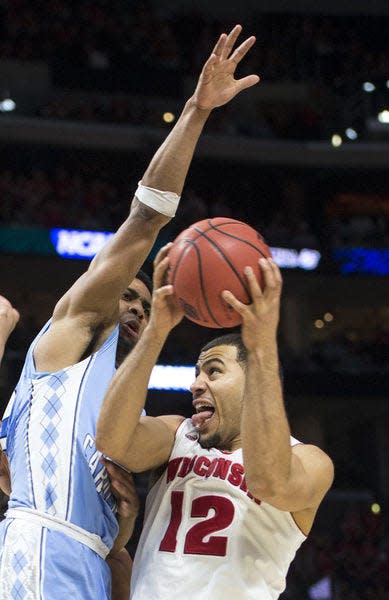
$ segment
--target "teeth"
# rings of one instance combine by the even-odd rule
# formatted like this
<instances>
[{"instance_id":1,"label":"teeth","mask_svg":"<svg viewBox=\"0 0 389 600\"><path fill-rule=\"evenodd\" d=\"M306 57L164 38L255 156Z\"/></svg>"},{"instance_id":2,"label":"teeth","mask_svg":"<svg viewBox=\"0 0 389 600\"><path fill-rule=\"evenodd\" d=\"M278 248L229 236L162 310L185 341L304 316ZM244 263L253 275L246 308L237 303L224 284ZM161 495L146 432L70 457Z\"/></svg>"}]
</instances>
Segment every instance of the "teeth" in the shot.
<instances>
[{"instance_id":1,"label":"teeth","mask_svg":"<svg viewBox=\"0 0 389 600\"><path fill-rule=\"evenodd\" d=\"M200 405L196 407L196 412L199 413L205 411L212 410L212 411L214 410L212 406L206 405Z\"/></svg>"}]
</instances>

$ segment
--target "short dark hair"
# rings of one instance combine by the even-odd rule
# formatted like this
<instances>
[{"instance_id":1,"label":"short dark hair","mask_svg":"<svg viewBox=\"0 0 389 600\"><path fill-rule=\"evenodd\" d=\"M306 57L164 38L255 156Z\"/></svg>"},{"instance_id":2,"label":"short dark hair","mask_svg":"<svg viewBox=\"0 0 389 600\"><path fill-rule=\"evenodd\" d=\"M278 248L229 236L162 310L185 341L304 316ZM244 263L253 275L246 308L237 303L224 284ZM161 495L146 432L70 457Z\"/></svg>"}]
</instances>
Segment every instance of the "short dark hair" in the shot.
<instances>
[{"instance_id":1,"label":"short dark hair","mask_svg":"<svg viewBox=\"0 0 389 600\"><path fill-rule=\"evenodd\" d=\"M152 296L153 290L153 286L152 281L148 274L144 271L141 268L135 276L136 277L134 278L139 280L146 286Z\"/></svg>"},{"instance_id":2,"label":"short dark hair","mask_svg":"<svg viewBox=\"0 0 389 600\"><path fill-rule=\"evenodd\" d=\"M214 347L222 345L228 345L235 346L237 350L237 360L244 368L247 363L247 350L244 344L240 333L230 333L218 337L211 340L206 345L201 348L200 354Z\"/></svg>"},{"instance_id":3,"label":"short dark hair","mask_svg":"<svg viewBox=\"0 0 389 600\"><path fill-rule=\"evenodd\" d=\"M200 354L214 347L222 345L231 345L237 347L237 360L244 369L247 364L247 350L244 344L240 333L230 333L218 337L211 340L201 349ZM279 363L279 375L282 386L284 382L284 378L283 369L281 363Z\"/></svg>"}]
</instances>

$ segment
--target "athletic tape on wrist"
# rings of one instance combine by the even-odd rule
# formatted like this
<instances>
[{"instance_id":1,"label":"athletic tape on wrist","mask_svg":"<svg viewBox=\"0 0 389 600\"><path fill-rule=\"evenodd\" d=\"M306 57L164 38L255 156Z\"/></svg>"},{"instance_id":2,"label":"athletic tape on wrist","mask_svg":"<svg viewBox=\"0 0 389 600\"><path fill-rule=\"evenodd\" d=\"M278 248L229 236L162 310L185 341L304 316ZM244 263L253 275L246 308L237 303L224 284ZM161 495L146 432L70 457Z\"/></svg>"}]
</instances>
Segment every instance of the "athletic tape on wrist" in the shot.
<instances>
[{"instance_id":1,"label":"athletic tape on wrist","mask_svg":"<svg viewBox=\"0 0 389 600\"><path fill-rule=\"evenodd\" d=\"M139 201L158 212L169 217L174 217L180 200L180 196L173 192L160 190L145 186L139 181L135 195Z\"/></svg>"}]
</instances>

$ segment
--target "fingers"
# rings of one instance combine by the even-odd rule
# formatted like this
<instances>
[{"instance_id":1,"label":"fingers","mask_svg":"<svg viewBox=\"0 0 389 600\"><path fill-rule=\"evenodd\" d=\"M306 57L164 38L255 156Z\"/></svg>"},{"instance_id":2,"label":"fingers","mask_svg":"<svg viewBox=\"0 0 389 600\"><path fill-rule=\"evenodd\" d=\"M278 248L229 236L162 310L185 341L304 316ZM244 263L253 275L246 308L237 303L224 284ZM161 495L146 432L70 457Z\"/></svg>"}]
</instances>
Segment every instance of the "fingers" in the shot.
<instances>
[{"instance_id":1,"label":"fingers","mask_svg":"<svg viewBox=\"0 0 389 600\"><path fill-rule=\"evenodd\" d=\"M222 53L227 39L227 35L224 33L222 33L219 38L213 50L211 55L221 56Z\"/></svg>"},{"instance_id":2,"label":"fingers","mask_svg":"<svg viewBox=\"0 0 389 600\"><path fill-rule=\"evenodd\" d=\"M242 30L242 25L237 24L227 36L225 33L221 34L212 52L210 57L204 67L206 69L210 60L212 65L215 61L215 57L221 60L231 60L238 64L244 57L253 45L255 44L256 40L255 36L251 36L241 43L239 47L233 50L234 46ZM230 56L232 50L233 54Z\"/></svg>"},{"instance_id":3,"label":"fingers","mask_svg":"<svg viewBox=\"0 0 389 600\"><path fill-rule=\"evenodd\" d=\"M247 305L246 305L241 302L228 290L224 290L222 293L222 297L226 303L230 306L237 312L241 314L247 309Z\"/></svg>"},{"instance_id":4,"label":"fingers","mask_svg":"<svg viewBox=\"0 0 389 600\"><path fill-rule=\"evenodd\" d=\"M263 294L257 278L253 271L252 267L248 266L244 268L244 273L246 277L248 284L251 298L254 303L261 298Z\"/></svg>"},{"instance_id":5,"label":"fingers","mask_svg":"<svg viewBox=\"0 0 389 600\"><path fill-rule=\"evenodd\" d=\"M238 89L238 93L245 89L246 89L253 86L257 84L260 80L259 76L255 75L250 75L236 81Z\"/></svg>"},{"instance_id":6,"label":"fingers","mask_svg":"<svg viewBox=\"0 0 389 600\"><path fill-rule=\"evenodd\" d=\"M278 293L282 286L282 278L281 273L275 261L271 258L266 259L262 257L259 262L262 272L264 280L264 295L268 295L274 292L274 291Z\"/></svg>"},{"instance_id":7,"label":"fingers","mask_svg":"<svg viewBox=\"0 0 389 600\"><path fill-rule=\"evenodd\" d=\"M242 25L236 25L231 31L228 36L226 36L223 47L221 53L221 58L226 59L228 58L236 42L236 41L242 30Z\"/></svg>"},{"instance_id":8,"label":"fingers","mask_svg":"<svg viewBox=\"0 0 389 600\"><path fill-rule=\"evenodd\" d=\"M217 55L213 53L208 59L204 66L202 71L202 75L203 81L207 82L207 79L211 77L213 70L214 66L216 63L218 59Z\"/></svg>"},{"instance_id":9,"label":"fingers","mask_svg":"<svg viewBox=\"0 0 389 600\"><path fill-rule=\"evenodd\" d=\"M156 290L163 286L166 280L167 273L169 262L168 253L173 244L169 243L159 250L154 260L153 285L154 290Z\"/></svg>"},{"instance_id":10,"label":"fingers","mask_svg":"<svg viewBox=\"0 0 389 600\"><path fill-rule=\"evenodd\" d=\"M234 61L237 64L241 61L253 45L255 44L256 40L255 36L251 36L248 38L237 48L235 50L230 58L230 60Z\"/></svg>"},{"instance_id":11,"label":"fingers","mask_svg":"<svg viewBox=\"0 0 389 600\"><path fill-rule=\"evenodd\" d=\"M119 501L128 503L136 507L139 501L137 495L134 481L132 475L110 461L102 458L102 462L106 468L110 482L111 490L113 494Z\"/></svg>"},{"instance_id":12,"label":"fingers","mask_svg":"<svg viewBox=\"0 0 389 600\"><path fill-rule=\"evenodd\" d=\"M251 300L254 305L275 294L279 295L282 285L282 278L281 273L275 261L271 258L260 258L259 263L263 277L263 290L262 290L252 267L248 266L243 270L248 283L249 291ZM222 295L223 299L235 310L241 315L248 309L248 305L241 302L228 290L223 290Z\"/></svg>"},{"instance_id":13,"label":"fingers","mask_svg":"<svg viewBox=\"0 0 389 600\"><path fill-rule=\"evenodd\" d=\"M169 243L161 247L155 257L153 264L154 268L166 257L170 249L173 245L173 244L174 243L170 242Z\"/></svg>"},{"instance_id":14,"label":"fingers","mask_svg":"<svg viewBox=\"0 0 389 600\"><path fill-rule=\"evenodd\" d=\"M167 297L173 295L173 286L170 284L166 285L164 285L155 290L153 296L153 297L154 302L153 307L155 304L158 300L162 300Z\"/></svg>"},{"instance_id":15,"label":"fingers","mask_svg":"<svg viewBox=\"0 0 389 600\"><path fill-rule=\"evenodd\" d=\"M169 265L169 258L166 256L155 266L153 276L153 295L155 296L157 291L166 283L167 272Z\"/></svg>"}]
</instances>

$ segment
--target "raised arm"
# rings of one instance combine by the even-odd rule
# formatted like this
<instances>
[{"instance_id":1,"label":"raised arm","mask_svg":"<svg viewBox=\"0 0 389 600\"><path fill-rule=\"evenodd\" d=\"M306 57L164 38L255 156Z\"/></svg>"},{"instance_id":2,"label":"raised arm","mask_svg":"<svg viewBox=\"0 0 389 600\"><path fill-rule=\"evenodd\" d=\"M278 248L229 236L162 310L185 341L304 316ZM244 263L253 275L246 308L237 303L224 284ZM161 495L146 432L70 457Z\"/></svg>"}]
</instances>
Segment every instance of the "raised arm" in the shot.
<instances>
[{"instance_id":1,"label":"raised arm","mask_svg":"<svg viewBox=\"0 0 389 600\"><path fill-rule=\"evenodd\" d=\"M271 504L279 509L296 513L300 511L304 514L301 520L307 533L320 502L332 483L333 475L333 466L328 456L317 447L309 445L299 445L292 447L290 441L290 429L284 406L282 388L279 371L277 335L282 278L279 270L273 259L261 259L260 264L264 277L265 285L263 293L251 268L247 268L246 273L252 301L251 305L245 305L236 300L230 292L223 292L224 299L242 316L242 337L248 353L245 388L241 423L242 444L247 485L254 496Z\"/></svg>"},{"instance_id":2,"label":"raised arm","mask_svg":"<svg viewBox=\"0 0 389 600\"><path fill-rule=\"evenodd\" d=\"M183 314L170 299L172 292L172 285L162 285L168 264L167 254L170 244L160 250L155 260L153 301L150 320L140 340L119 368L112 380L102 406L97 426L96 445L101 452L131 471L137 472L157 467L167 461L173 446L175 430L183 418L175 416L169 416L153 418L140 416L145 403L148 384L151 373L170 331L182 318Z\"/></svg>"},{"instance_id":3,"label":"raised arm","mask_svg":"<svg viewBox=\"0 0 389 600\"><path fill-rule=\"evenodd\" d=\"M237 25L228 35L222 34L202 71L194 94L187 102L182 113L175 126L153 158L142 179L142 183L133 200L129 216L114 236L92 262L88 270L61 299L55 308L52 326L40 340L35 351L35 359L38 370L56 370L79 360L80 356L90 347L92 339L96 347L113 327L117 319L119 298L146 258L151 249L161 227L169 221L182 190L189 166L198 140L208 116L213 109L228 102L240 91L257 83L259 79L255 74L238 80L234 78L235 68L256 40L252 36L234 50L235 43L241 31L241 26Z\"/></svg>"}]
</instances>

